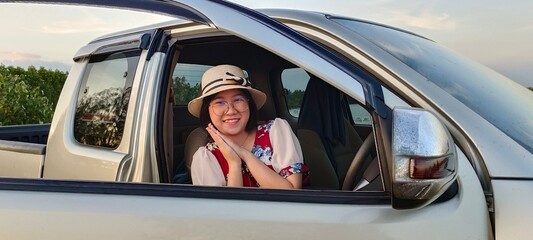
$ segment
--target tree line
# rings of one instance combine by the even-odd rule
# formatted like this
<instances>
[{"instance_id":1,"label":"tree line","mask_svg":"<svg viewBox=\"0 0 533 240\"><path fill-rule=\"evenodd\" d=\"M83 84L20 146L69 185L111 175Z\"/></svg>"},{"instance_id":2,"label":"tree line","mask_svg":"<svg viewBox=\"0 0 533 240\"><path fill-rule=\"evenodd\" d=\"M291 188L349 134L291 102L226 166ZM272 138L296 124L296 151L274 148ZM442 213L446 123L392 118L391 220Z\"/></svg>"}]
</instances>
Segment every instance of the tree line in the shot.
<instances>
[{"instance_id":1,"label":"tree line","mask_svg":"<svg viewBox=\"0 0 533 240\"><path fill-rule=\"evenodd\" d=\"M43 67L38 68L31 66L26 69L19 67L0 65L0 125L10 125L33 124L47 123L51 122L56 105L64 83L69 73L56 70L50 70ZM189 100L195 98L198 94L200 86L197 84L191 85L184 76L173 78L175 99L177 104L187 104ZM286 96L289 109L294 108L299 108L304 92L300 90L290 91L289 89ZM528 88L533 92L533 87Z\"/></svg>"},{"instance_id":2,"label":"tree line","mask_svg":"<svg viewBox=\"0 0 533 240\"><path fill-rule=\"evenodd\" d=\"M67 77L68 73L57 70L48 70L43 67L37 68L31 66L26 69L19 67L0 65L0 125L9 125L32 124L47 123L51 122L54 110L64 83Z\"/></svg>"},{"instance_id":3,"label":"tree line","mask_svg":"<svg viewBox=\"0 0 533 240\"><path fill-rule=\"evenodd\" d=\"M187 104L191 100L195 98L199 95L200 88L199 84L193 84L195 85L190 84L187 80L185 76L178 76L173 79L173 83L174 97L176 104ZM304 94L304 90L296 90L292 91L287 89L286 95L287 103L289 109L295 108L299 108Z\"/></svg>"}]
</instances>

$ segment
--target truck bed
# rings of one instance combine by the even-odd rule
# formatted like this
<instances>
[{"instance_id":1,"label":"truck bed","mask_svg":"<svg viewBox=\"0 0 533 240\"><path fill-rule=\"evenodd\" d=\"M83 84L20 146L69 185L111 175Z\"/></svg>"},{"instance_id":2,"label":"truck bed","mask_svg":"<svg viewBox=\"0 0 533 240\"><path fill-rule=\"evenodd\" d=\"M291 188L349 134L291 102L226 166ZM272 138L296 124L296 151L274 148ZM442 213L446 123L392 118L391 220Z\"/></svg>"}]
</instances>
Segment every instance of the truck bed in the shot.
<instances>
[{"instance_id":1,"label":"truck bed","mask_svg":"<svg viewBox=\"0 0 533 240\"><path fill-rule=\"evenodd\" d=\"M46 150L46 146L50 125L51 124L42 124L38 125L30 125L10 126L0 127L0 156L3 156L0 160L0 177L6 177L38 178L42 177L43 166Z\"/></svg>"},{"instance_id":2,"label":"truck bed","mask_svg":"<svg viewBox=\"0 0 533 240\"><path fill-rule=\"evenodd\" d=\"M30 125L26 125L4 126L0 127L0 140L4 140L22 142L43 144L47 143L48 136L50 128L50 124L34 124Z\"/></svg>"}]
</instances>

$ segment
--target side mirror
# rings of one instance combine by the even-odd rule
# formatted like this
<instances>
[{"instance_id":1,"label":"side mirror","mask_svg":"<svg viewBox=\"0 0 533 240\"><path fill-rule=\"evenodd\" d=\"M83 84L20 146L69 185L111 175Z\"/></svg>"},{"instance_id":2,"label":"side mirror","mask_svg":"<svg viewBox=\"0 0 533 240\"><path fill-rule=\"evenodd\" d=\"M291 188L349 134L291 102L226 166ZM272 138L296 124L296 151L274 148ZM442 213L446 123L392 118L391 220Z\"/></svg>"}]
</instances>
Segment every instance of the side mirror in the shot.
<instances>
[{"instance_id":1,"label":"side mirror","mask_svg":"<svg viewBox=\"0 0 533 240\"><path fill-rule=\"evenodd\" d=\"M432 202L444 193L456 179L458 162L454 142L448 130L436 116L427 110L411 108L402 108L398 107L393 109L392 142L392 178L392 206L396 209L411 209L424 207Z\"/></svg>"}]
</instances>

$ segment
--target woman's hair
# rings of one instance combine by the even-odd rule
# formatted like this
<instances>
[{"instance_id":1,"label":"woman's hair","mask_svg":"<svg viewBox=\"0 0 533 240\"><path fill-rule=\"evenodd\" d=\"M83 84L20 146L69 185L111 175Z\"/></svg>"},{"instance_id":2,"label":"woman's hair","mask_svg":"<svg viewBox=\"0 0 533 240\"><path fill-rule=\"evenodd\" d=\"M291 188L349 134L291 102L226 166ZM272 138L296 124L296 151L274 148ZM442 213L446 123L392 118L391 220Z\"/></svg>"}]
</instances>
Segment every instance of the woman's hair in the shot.
<instances>
[{"instance_id":1,"label":"woman's hair","mask_svg":"<svg viewBox=\"0 0 533 240\"><path fill-rule=\"evenodd\" d=\"M256 104L249 91L245 90L239 90L244 96L248 100L249 108L249 118L244 131L248 132L254 129L257 125L257 108ZM216 95L207 96L203 98L202 105L200 109L200 123L202 127L206 128L211 121L209 113L209 105Z\"/></svg>"}]
</instances>

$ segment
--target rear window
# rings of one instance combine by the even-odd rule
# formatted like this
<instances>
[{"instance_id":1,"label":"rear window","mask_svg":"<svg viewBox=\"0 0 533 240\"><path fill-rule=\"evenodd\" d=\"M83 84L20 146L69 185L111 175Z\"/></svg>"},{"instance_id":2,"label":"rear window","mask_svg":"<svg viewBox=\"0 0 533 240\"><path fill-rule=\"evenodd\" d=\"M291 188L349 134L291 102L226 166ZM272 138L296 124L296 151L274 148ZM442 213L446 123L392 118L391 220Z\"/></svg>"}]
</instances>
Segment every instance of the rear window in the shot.
<instances>
[{"instance_id":1,"label":"rear window","mask_svg":"<svg viewBox=\"0 0 533 240\"><path fill-rule=\"evenodd\" d=\"M74 136L77 141L83 144L109 148L117 148L121 141L124 129L124 124L126 117L133 79L140 55L140 51L130 51L94 56L90 59L83 77L81 89L78 96L77 105L74 122Z\"/></svg>"},{"instance_id":2,"label":"rear window","mask_svg":"<svg viewBox=\"0 0 533 240\"><path fill-rule=\"evenodd\" d=\"M204 72L213 66L208 65L192 64L178 63L174 69L172 78L173 80L173 86L175 101L176 105L187 105L189 101L197 97L200 87L201 78Z\"/></svg>"},{"instance_id":3,"label":"rear window","mask_svg":"<svg viewBox=\"0 0 533 240\"><path fill-rule=\"evenodd\" d=\"M370 114L362 105L358 103L355 99L348 97L349 110L354 124L357 125L366 126L370 127L372 123L372 119Z\"/></svg>"},{"instance_id":4,"label":"rear window","mask_svg":"<svg viewBox=\"0 0 533 240\"><path fill-rule=\"evenodd\" d=\"M288 69L284 69L281 74L281 78L283 87L285 92L285 98L288 110L292 117L298 117L300 110L305 90L309 81L310 77L308 73L304 70L300 68L292 68Z\"/></svg>"}]
</instances>

